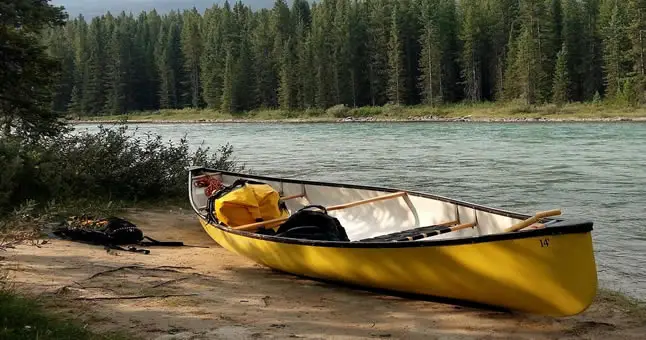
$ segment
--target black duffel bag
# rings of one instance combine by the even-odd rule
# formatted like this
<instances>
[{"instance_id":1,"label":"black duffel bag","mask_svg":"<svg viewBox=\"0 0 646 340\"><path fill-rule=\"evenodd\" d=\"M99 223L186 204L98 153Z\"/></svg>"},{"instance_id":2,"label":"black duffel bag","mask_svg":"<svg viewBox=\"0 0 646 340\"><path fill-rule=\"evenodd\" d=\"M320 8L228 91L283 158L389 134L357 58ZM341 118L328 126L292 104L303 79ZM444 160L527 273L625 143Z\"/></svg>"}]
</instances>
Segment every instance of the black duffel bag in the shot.
<instances>
[{"instance_id":1,"label":"black duffel bag","mask_svg":"<svg viewBox=\"0 0 646 340\"><path fill-rule=\"evenodd\" d=\"M288 220L281 225L274 233L274 229L260 229L257 233L280 237L301 239L331 241L350 241L344 229L338 220L334 217L329 215L325 207L318 205L310 205L299 210L290 216ZM319 210L312 210L314 208Z\"/></svg>"}]
</instances>

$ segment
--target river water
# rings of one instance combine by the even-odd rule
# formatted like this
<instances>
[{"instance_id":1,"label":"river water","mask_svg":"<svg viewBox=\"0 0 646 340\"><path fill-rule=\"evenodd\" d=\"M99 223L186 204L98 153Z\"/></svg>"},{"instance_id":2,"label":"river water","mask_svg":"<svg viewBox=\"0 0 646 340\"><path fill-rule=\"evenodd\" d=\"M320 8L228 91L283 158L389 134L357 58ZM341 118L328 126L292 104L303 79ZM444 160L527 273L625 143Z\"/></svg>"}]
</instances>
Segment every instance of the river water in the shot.
<instances>
[{"instance_id":1,"label":"river water","mask_svg":"<svg viewBox=\"0 0 646 340\"><path fill-rule=\"evenodd\" d=\"M212 124L136 125L138 133L153 132L175 141L186 136L193 147L203 144L215 148L228 142L233 145L235 157L258 174L316 180L354 183L410 189L432 193L481 204L528 213L558 208L562 209L564 218L591 220L595 223L593 234L600 286L614 289L638 298L646 299L646 123L378 123L248 124L244 123ZM97 129L92 125L81 125L76 128Z\"/></svg>"}]
</instances>

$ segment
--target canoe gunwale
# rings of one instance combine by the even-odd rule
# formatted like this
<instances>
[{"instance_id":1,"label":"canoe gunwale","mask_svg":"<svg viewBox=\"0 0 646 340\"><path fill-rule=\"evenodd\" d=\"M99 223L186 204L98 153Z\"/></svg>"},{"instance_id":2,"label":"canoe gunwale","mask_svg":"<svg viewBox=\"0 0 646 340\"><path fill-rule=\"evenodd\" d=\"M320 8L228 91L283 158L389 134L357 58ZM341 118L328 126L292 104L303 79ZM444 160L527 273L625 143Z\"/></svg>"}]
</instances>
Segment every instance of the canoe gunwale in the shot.
<instances>
[{"instance_id":1,"label":"canoe gunwale","mask_svg":"<svg viewBox=\"0 0 646 340\"><path fill-rule=\"evenodd\" d=\"M593 222L586 222L574 224L569 224L565 226L545 228L511 233L495 234L461 238L436 240L421 240L396 242L392 241L375 241L367 242L355 241L351 242L335 241L326 241L310 240L287 238L258 234L246 231L241 231L219 224L213 224L207 221L203 216L199 215L205 221L208 226L216 228L228 233L251 238L272 242L320 247L347 248L361 248L365 249L374 248L408 248L427 247L468 245L482 243L530 238L546 236L556 236L568 234L583 233L587 233L592 231Z\"/></svg>"},{"instance_id":2,"label":"canoe gunwale","mask_svg":"<svg viewBox=\"0 0 646 340\"><path fill-rule=\"evenodd\" d=\"M370 190L386 192L397 192L402 191L417 196L446 202L466 207L517 219L526 219L532 216L462 201L427 193L391 188L339 183L334 183L280 178L239 173L201 167L189 168L189 198L193 211L210 226L232 234L272 242L310 246L344 248L406 248L463 245L509 240L578 233L590 233L593 229L593 221L567 221L562 219L544 218L555 223L545 228L467 237L435 240L430 239L398 242L388 241L375 241L367 242L355 241L351 242L310 240L287 238L259 234L247 231L237 230L221 224L213 224L202 214L198 211L193 199L191 190L192 178L196 172L219 173L224 175L245 177L258 180L273 181L296 184L327 186L341 188Z\"/></svg>"}]
</instances>

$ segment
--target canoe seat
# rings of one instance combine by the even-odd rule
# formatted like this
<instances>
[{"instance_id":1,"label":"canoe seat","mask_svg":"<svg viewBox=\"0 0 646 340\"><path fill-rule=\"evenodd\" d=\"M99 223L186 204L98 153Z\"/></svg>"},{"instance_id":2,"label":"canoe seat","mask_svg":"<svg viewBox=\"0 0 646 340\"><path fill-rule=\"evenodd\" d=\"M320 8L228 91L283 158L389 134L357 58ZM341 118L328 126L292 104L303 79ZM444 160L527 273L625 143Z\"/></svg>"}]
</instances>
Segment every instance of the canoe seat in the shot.
<instances>
[{"instance_id":1,"label":"canoe seat","mask_svg":"<svg viewBox=\"0 0 646 340\"><path fill-rule=\"evenodd\" d=\"M429 226L417 228L389 234L377 236L378 237L369 238L356 241L357 242L377 242L400 241L404 241L408 238L408 240L414 240L424 238L424 234L431 233L442 229L446 229L446 226L439 226L435 225L433 226Z\"/></svg>"}]
</instances>

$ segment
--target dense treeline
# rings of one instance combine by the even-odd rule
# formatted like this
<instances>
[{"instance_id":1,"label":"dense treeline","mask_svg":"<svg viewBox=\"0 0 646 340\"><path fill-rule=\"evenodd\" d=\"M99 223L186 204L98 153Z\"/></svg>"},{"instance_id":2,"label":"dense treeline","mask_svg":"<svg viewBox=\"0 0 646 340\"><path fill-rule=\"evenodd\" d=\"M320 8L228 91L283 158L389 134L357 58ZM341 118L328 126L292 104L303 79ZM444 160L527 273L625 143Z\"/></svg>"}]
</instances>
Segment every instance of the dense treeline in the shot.
<instances>
[{"instance_id":1,"label":"dense treeline","mask_svg":"<svg viewBox=\"0 0 646 340\"><path fill-rule=\"evenodd\" d=\"M644 99L646 64L646 0L325 0L310 5L306 0L294 0L290 6L283 0L277 0L272 9L253 11L241 3L216 5L200 14L196 9L160 15L155 11L132 15L107 13L88 22L82 16L70 21L64 28L50 30L46 38L52 54L63 59L63 68L55 91L54 110L81 115L117 114L132 111L190 107L204 107L230 112L264 108L300 109L329 107L339 104L355 106L394 104L438 104L448 102L522 100L529 104L567 101L616 100L633 104Z\"/></svg>"}]
</instances>

